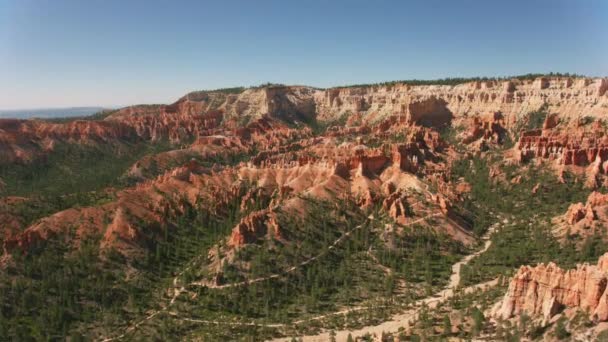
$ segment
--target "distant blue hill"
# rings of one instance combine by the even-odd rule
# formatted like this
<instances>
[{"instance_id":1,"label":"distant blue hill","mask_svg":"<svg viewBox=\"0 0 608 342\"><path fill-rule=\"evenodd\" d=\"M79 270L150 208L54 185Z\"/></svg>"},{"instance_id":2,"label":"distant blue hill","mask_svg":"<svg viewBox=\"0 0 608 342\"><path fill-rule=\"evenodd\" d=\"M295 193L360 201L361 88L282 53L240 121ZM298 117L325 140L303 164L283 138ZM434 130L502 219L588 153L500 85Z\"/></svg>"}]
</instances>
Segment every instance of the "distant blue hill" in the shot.
<instances>
[{"instance_id":1,"label":"distant blue hill","mask_svg":"<svg viewBox=\"0 0 608 342\"><path fill-rule=\"evenodd\" d=\"M97 107L71 107L69 108L51 108L29 109L7 110L0 110L0 118L15 118L19 119L40 118L62 118L86 116L94 114L109 108Z\"/></svg>"}]
</instances>

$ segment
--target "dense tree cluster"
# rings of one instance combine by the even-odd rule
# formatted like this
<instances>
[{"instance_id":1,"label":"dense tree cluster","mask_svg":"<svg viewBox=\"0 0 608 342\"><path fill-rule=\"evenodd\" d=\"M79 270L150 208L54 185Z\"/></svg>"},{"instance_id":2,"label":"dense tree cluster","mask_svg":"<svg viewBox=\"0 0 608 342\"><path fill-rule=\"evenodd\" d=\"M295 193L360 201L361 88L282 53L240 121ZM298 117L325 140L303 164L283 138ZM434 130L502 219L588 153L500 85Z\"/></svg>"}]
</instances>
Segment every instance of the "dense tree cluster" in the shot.
<instances>
[{"instance_id":1,"label":"dense tree cluster","mask_svg":"<svg viewBox=\"0 0 608 342\"><path fill-rule=\"evenodd\" d=\"M529 165L525 167L522 182L518 185L491 179L487 159L476 158L462 159L453 165L453 179L463 178L472 186L471 195L472 201L468 207L475 217L474 224L481 223L475 230L479 233L482 227L488 227L491 222L507 220L493 237L493 244L482 258L477 258L460 270L464 284L472 284L492 279L501 274L509 274L521 265L552 261L557 262L566 267L573 267L577 262L594 261L606 251L602 236L592 236L581 242L574 240L560 242L551 232L552 225L549 219L564 214L571 203L582 202L588 197L590 190L584 188L582 182L576 181L573 175L567 174L564 178L568 184L561 184L553 173L544 167ZM500 167L506 179L511 179L523 171L515 165L505 166ZM531 190L536 184L543 184L542 191L532 195Z\"/></svg>"}]
</instances>

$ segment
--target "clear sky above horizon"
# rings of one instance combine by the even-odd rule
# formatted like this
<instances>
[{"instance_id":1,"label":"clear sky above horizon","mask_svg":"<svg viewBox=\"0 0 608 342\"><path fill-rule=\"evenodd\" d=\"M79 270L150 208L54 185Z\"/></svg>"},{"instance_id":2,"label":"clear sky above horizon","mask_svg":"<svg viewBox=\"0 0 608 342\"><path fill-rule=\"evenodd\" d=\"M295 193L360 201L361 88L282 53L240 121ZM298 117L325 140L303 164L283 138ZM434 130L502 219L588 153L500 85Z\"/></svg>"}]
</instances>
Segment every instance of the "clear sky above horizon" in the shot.
<instances>
[{"instance_id":1,"label":"clear sky above horizon","mask_svg":"<svg viewBox=\"0 0 608 342\"><path fill-rule=\"evenodd\" d=\"M324 1L320 0L298 1L102 1L58 0L52 1L0 0L0 109L81 106L111 106L141 103L169 103L191 90L254 85L267 82L311 85L322 87L403 79L430 79L447 77L500 76L542 72L567 72L598 76L608 76L608 1L597 0L455 1Z\"/></svg>"}]
</instances>

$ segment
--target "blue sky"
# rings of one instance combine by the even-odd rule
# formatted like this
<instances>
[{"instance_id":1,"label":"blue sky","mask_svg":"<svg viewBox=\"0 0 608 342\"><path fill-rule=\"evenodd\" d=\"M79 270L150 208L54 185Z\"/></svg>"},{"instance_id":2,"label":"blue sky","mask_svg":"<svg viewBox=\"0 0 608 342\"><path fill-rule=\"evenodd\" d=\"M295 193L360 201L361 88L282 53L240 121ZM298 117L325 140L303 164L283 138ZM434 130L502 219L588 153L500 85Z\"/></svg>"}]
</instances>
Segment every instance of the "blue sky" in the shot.
<instances>
[{"instance_id":1,"label":"blue sky","mask_svg":"<svg viewBox=\"0 0 608 342\"><path fill-rule=\"evenodd\" d=\"M170 103L188 91L270 82L326 86L415 78L424 79L465 76L496 76L548 71L571 72L597 76L608 75L608 1L597 0L455 1L324 1L320 0L296 1L102 1L58 1L0 0L0 109L70 106L124 105L139 103Z\"/></svg>"}]
</instances>

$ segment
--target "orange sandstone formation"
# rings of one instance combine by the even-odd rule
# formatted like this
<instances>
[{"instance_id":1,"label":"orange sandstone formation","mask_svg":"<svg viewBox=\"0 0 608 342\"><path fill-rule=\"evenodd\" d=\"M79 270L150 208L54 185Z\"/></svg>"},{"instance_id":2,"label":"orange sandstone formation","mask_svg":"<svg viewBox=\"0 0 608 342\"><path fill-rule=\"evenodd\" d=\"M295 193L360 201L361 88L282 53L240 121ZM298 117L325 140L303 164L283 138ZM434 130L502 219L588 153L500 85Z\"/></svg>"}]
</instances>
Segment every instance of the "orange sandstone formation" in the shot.
<instances>
[{"instance_id":1,"label":"orange sandstone formation","mask_svg":"<svg viewBox=\"0 0 608 342\"><path fill-rule=\"evenodd\" d=\"M534 267L522 266L511 280L507 292L502 300L494 309L494 316L506 319L524 313L532 315L542 315L545 319L549 319L565 308L578 308L587 312L594 321L608 321L608 254L604 254L598 261L597 265L582 264L571 270L564 270L552 263L539 265Z\"/></svg>"},{"instance_id":2,"label":"orange sandstone formation","mask_svg":"<svg viewBox=\"0 0 608 342\"><path fill-rule=\"evenodd\" d=\"M306 204L297 196L306 196L331 201L347 196L365 209L378 204L399 225L422 222L420 218L441 216L442 222L432 226L465 243L474 241L464 224L451 208L451 203L460 199L466 188L455 191L447 176L450 147L440 137L438 129L457 121L470 122L470 129L464 138L465 142L500 142L508 128L521 116L544 105L561 118L603 115L608 101L606 80L547 78L534 81L496 81L474 82L453 86L414 86L403 84L321 90L309 87L276 86L247 89L240 93L192 92L170 105L132 106L111 113L102 120L79 120L63 123L34 120L0 120L0 163L30 162L51 152L58 143L99 144L170 141L177 149L142 158L128 170L127 174L142 181L135 186L118 192L113 202L88 208L76 208L58 212L22 228L18 219L4 215L11 222L10 234L2 242L7 253L16 248L25 250L54 236L64 235L76 242L82 237L93 234L102 235L101 246L136 252L165 229L171 229L171 219L184 213L188 206L207 205L206 209L218 215L229 201L240 201L241 208L252 208L258 195L272 202L270 206L245 216L228 239L234 248L272 234L273 238L281 238L280 227L270 207L303 214ZM516 148L520 160L535 158L554 159L562 164L586 167L596 181L608 171L608 138L598 124L563 133L557 116L548 116L542 130L522 133ZM338 122L346 115L346 125L337 124L322 135L314 136L305 122ZM209 161L239 154L252 156L246 162L214 165ZM412 192L420 196L428 207L423 212L414 207L419 198L413 201ZM573 208L571 221L580 220L580 208ZM438 186L432 193L422 180ZM602 216L597 209L593 209L593 219ZM592 219L586 208L584 217ZM154 167L159 172L147 172Z\"/></svg>"},{"instance_id":3,"label":"orange sandstone formation","mask_svg":"<svg viewBox=\"0 0 608 342\"><path fill-rule=\"evenodd\" d=\"M268 210L264 210L260 211L254 212L242 219L241 221L233 230L229 240L229 246L238 247L248 243L253 243L259 238L264 237L267 233L272 233L272 238L277 239L281 239L281 231L275 214Z\"/></svg>"},{"instance_id":4,"label":"orange sandstone formation","mask_svg":"<svg viewBox=\"0 0 608 342\"><path fill-rule=\"evenodd\" d=\"M171 105L155 105L127 107L109 115L104 120L90 121L74 121L67 123L54 123L37 120L0 120L0 163L19 161L30 161L53 149L55 142L83 142L94 143L98 141L125 140L157 141L165 139L176 144L201 136L210 135L218 128L239 129L243 122L254 121L264 116L293 123L309 122L313 120L328 121L336 120L345 115L356 117L350 123L359 122L359 128L351 127L347 129L366 131L365 125L384 121L391 117L398 117L405 122L412 124L437 127L449 124L453 120L499 112L503 115L504 127L509 127L520 117L543 106L561 118L600 117L608 104L607 79L542 78L535 81L521 80L472 82L454 86L441 86L437 85L417 86L402 84L320 90L311 87L293 86L274 86L247 89L237 94L204 91L189 93ZM495 127L489 127L490 131L482 134L496 135ZM567 156L568 160L577 159L577 156ZM474 133L479 134L479 128L474 128Z\"/></svg>"},{"instance_id":5,"label":"orange sandstone formation","mask_svg":"<svg viewBox=\"0 0 608 342\"><path fill-rule=\"evenodd\" d=\"M592 192L585 203L574 203L570 205L566 213L558 218L554 219L556 235L566 238L576 236L584 238L597 234L601 236L606 236L608 224L608 195L597 192Z\"/></svg>"},{"instance_id":6,"label":"orange sandstone formation","mask_svg":"<svg viewBox=\"0 0 608 342\"><path fill-rule=\"evenodd\" d=\"M608 160L608 137L603 129L594 129L590 131L582 129L554 130L535 130L522 133L518 142L515 148L518 152L518 160L525 161L534 158L539 158L553 160L562 165L587 166L593 163L597 163L600 172L605 173L608 169L606 161Z\"/></svg>"}]
</instances>

